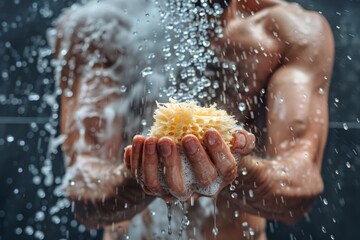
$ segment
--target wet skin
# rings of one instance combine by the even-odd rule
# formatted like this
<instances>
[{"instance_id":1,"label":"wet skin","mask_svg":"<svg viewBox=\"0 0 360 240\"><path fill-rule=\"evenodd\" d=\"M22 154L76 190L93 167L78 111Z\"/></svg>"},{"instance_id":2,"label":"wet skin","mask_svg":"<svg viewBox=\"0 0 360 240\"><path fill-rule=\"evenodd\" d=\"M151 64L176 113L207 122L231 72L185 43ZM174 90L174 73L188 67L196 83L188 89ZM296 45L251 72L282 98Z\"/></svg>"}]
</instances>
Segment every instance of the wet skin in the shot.
<instances>
[{"instance_id":1,"label":"wet skin","mask_svg":"<svg viewBox=\"0 0 360 240\"><path fill-rule=\"evenodd\" d=\"M323 190L323 183L320 171L327 136L328 116L327 99L332 70L334 54L334 45L331 30L323 17L316 13L307 11L297 5L279 1L232 1L220 19L223 23L224 35L222 39L211 38L212 47L223 61L236 62L241 86L238 90L220 89L217 102L231 112L235 113L239 121L246 123L246 130L235 133L232 149L225 145L221 137L214 129L205 134L203 145L192 135L184 136L181 145L193 168L195 176L202 186L210 185L219 174L224 180L217 197L221 209L218 219L220 232L219 239L237 239L245 232L240 223L246 221L254 231L254 239L265 239L265 219L275 219L288 224L296 224L310 208L313 202ZM79 138L80 133L75 124L74 117L75 111L86 103L80 89L86 87L80 71L75 76L76 81L71 87L74 94L70 97L62 96L61 131L69 136L63 146L64 151L69 158L69 169L81 161L83 165L77 169L76 188L68 187L69 198L75 202L75 214L88 226L105 226L115 222L128 220L145 208L153 198L147 196L159 196L167 200L187 194L181 169L180 156L175 143L166 137L158 139L154 137L135 136L131 145L125 149L124 165L118 163L118 154L121 143L121 115L112 124L115 135L101 143L94 133L106 127L106 121L100 124L97 116L84 119L86 141L94 147L80 153L74 149L74 144ZM121 99L120 95L114 94L94 104L94 109L99 111L110 102ZM157 169L159 165L166 167L165 180L170 188L168 192L161 188ZM235 180L240 183L236 192L240 198L233 199L226 187ZM212 239L212 225L204 222L202 230L207 239ZM87 187L84 178L102 181L96 190ZM103 88L112 87L116 84L110 79L104 77L101 81ZM229 221L227 217L235 211L241 212L238 221ZM240 114L235 110L240 102L246 103L246 110ZM143 171L143 182L142 187L136 182L139 171ZM239 165L235 164L234 154L241 155ZM78 65L84 64L80 57L74 54ZM96 90L89 90L86 95L97 95ZM65 68L62 75L67 77L70 71ZM69 87L66 81L62 81L62 89ZM227 73L219 70L219 74L225 79ZM120 207L125 203L131 203L127 209ZM244 19L238 15L238 9L242 12ZM242 239L251 238L248 232ZM63 38L59 37L57 45L61 44ZM256 152L252 152L256 138ZM244 168L248 174L240 174ZM73 42L82 42L74 37ZM237 98L239 102L231 102ZM124 188L129 191L119 191ZM101 144L101 149L97 148Z\"/></svg>"}]
</instances>

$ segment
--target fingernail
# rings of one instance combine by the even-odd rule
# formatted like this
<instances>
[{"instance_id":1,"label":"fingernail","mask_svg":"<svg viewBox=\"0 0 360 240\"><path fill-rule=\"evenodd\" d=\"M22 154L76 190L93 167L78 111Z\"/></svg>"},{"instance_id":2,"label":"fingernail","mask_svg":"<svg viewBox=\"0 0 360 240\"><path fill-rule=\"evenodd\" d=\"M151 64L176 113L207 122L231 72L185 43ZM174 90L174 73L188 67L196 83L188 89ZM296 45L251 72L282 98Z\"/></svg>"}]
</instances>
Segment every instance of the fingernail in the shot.
<instances>
[{"instance_id":1,"label":"fingernail","mask_svg":"<svg viewBox=\"0 0 360 240\"><path fill-rule=\"evenodd\" d=\"M193 139L190 139L183 142L183 144L185 149L187 153L191 154L195 154L197 152L198 148L197 144L196 143Z\"/></svg>"},{"instance_id":2,"label":"fingernail","mask_svg":"<svg viewBox=\"0 0 360 240\"><path fill-rule=\"evenodd\" d=\"M146 154L152 155L154 154L156 150L155 145L154 143L146 143L145 146L145 150Z\"/></svg>"},{"instance_id":3,"label":"fingernail","mask_svg":"<svg viewBox=\"0 0 360 240\"><path fill-rule=\"evenodd\" d=\"M163 143L159 144L159 146L162 157L168 157L170 156L172 151L171 149L171 145L167 143Z\"/></svg>"},{"instance_id":4,"label":"fingernail","mask_svg":"<svg viewBox=\"0 0 360 240\"><path fill-rule=\"evenodd\" d=\"M217 136L213 133L208 133L206 137L207 141L209 145L215 145L218 141Z\"/></svg>"},{"instance_id":5,"label":"fingernail","mask_svg":"<svg viewBox=\"0 0 360 240\"><path fill-rule=\"evenodd\" d=\"M235 143L234 144L234 148L244 148L246 144L246 138L243 134L239 133L236 133Z\"/></svg>"}]
</instances>

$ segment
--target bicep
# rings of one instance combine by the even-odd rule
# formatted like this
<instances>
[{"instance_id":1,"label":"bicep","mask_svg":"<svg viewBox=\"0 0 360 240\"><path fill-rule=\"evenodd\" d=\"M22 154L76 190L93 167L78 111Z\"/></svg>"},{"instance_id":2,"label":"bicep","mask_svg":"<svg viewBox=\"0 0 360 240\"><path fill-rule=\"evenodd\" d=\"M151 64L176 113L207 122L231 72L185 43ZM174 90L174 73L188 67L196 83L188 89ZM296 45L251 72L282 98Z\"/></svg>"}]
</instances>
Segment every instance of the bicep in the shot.
<instances>
[{"instance_id":1,"label":"bicep","mask_svg":"<svg viewBox=\"0 0 360 240\"><path fill-rule=\"evenodd\" d=\"M307 71L296 66L283 66L277 70L271 78L268 86L267 101L267 107L268 113L267 124L269 137L267 149L271 156L280 155L286 152L291 148L300 145L307 145L308 152L315 157L319 144L324 145L324 140L327 130L327 94L319 94L318 90L319 80L311 71Z\"/></svg>"}]
</instances>

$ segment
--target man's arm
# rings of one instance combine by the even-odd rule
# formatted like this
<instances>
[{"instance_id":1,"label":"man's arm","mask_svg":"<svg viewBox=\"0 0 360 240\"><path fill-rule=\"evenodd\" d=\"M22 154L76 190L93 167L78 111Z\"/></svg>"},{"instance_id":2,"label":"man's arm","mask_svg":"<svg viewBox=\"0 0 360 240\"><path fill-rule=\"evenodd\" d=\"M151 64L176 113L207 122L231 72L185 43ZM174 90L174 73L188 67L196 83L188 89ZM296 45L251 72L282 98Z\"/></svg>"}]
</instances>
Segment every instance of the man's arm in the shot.
<instances>
[{"instance_id":1,"label":"man's arm","mask_svg":"<svg viewBox=\"0 0 360 240\"><path fill-rule=\"evenodd\" d=\"M239 167L239 178L240 184L238 188L239 194L243 198L238 202L241 207L250 213L272 219L276 219L291 224L296 223L310 208L313 202L323 190L323 183L321 175L321 165L327 137L328 125L328 105L327 105L329 86L333 64L334 46L332 35L328 26L323 26L321 39L327 39L320 44L320 40L307 46L289 51L288 62L279 68L270 79L267 90L267 127L268 131L267 160L252 156L245 157Z\"/></svg>"},{"instance_id":2,"label":"man's arm","mask_svg":"<svg viewBox=\"0 0 360 240\"><path fill-rule=\"evenodd\" d=\"M76 217L89 227L96 227L129 219L139 211L144 208L151 199L145 197L141 189L122 162L122 150L124 135L121 112L117 110L124 97L119 87L122 80L113 79L111 72L117 57L124 53L116 49L112 52L118 55L114 57L110 56L108 47L117 31L122 31L125 27L118 15L107 10L105 15L100 3L98 13L87 18L88 13L85 7L66 14L60 20L57 27L57 39L54 56L57 63L55 70L62 90L61 103L61 134L65 135L66 139L62 147L66 160L67 170L64 180L65 189L69 199L74 202L74 209ZM114 24L112 29L107 28L106 24Z\"/></svg>"}]
</instances>

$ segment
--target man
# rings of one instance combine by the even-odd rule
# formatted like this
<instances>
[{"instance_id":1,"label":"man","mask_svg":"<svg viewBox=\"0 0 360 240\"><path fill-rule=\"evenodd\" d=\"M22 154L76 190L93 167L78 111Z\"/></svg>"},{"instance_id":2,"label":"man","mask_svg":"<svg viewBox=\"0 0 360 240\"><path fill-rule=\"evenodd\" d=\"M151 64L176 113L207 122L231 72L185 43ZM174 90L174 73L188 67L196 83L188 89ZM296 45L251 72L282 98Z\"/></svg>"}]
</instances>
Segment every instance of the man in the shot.
<instances>
[{"instance_id":1,"label":"man","mask_svg":"<svg viewBox=\"0 0 360 240\"><path fill-rule=\"evenodd\" d=\"M180 235L186 239L266 239L265 232L266 219L275 219L288 224L295 224L310 208L312 203L324 189L320 171L327 135L328 117L327 100L334 55L334 44L331 31L325 19L317 13L306 11L298 5L278 0L246 0L221 2L225 8L219 19L222 24L223 38L211 37L211 47L222 62L235 62L239 75L236 82L228 76L226 71L216 66L208 66L219 76L220 82L216 102L243 123L246 130L235 132L231 150L226 146L218 132L210 130L204 134L203 145L192 135L185 136L181 144L185 154L192 164L194 174L204 187L214 182L219 175L224 183L216 194L217 204L216 217L204 199L194 194L184 208L166 209L164 202L159 203L159 197L171 202L175 196L185 196L188 191L185 187L179 152L174 142L169 138L134 136L131 146L126 148L124 162L120 153L123 145L136 131L129 125L132 121L136 126L149 110L151 99L138 97L151 85L156 89L164 85L153 82L142 82L128 72L140 72L147 63L144 51L137 46L132 49L129 44L154 37L162 39L144 26L139 32L132 31L145 13L132 5L142 3L146 13L151 12L150 2L138 0L137 2L110 1L99 4L91 3L86 6L68 11L59 21L55 48L56 64L56 73L62 88L61 132L67 137L63 145L67 161L67 195L74 203L75 215L89 227L105 227L105 239L133 239L176 238ZM167 173L163 176L170 189L163 189L156 170L160 166L165 166ZM144 181L136 179L141 170ZM239 163L234 162L237 154L241 155ZM126 16L132 16L137 20L129 21ZM257 144L253 152L254 135Z\"/></svg>"}]
</instances>

